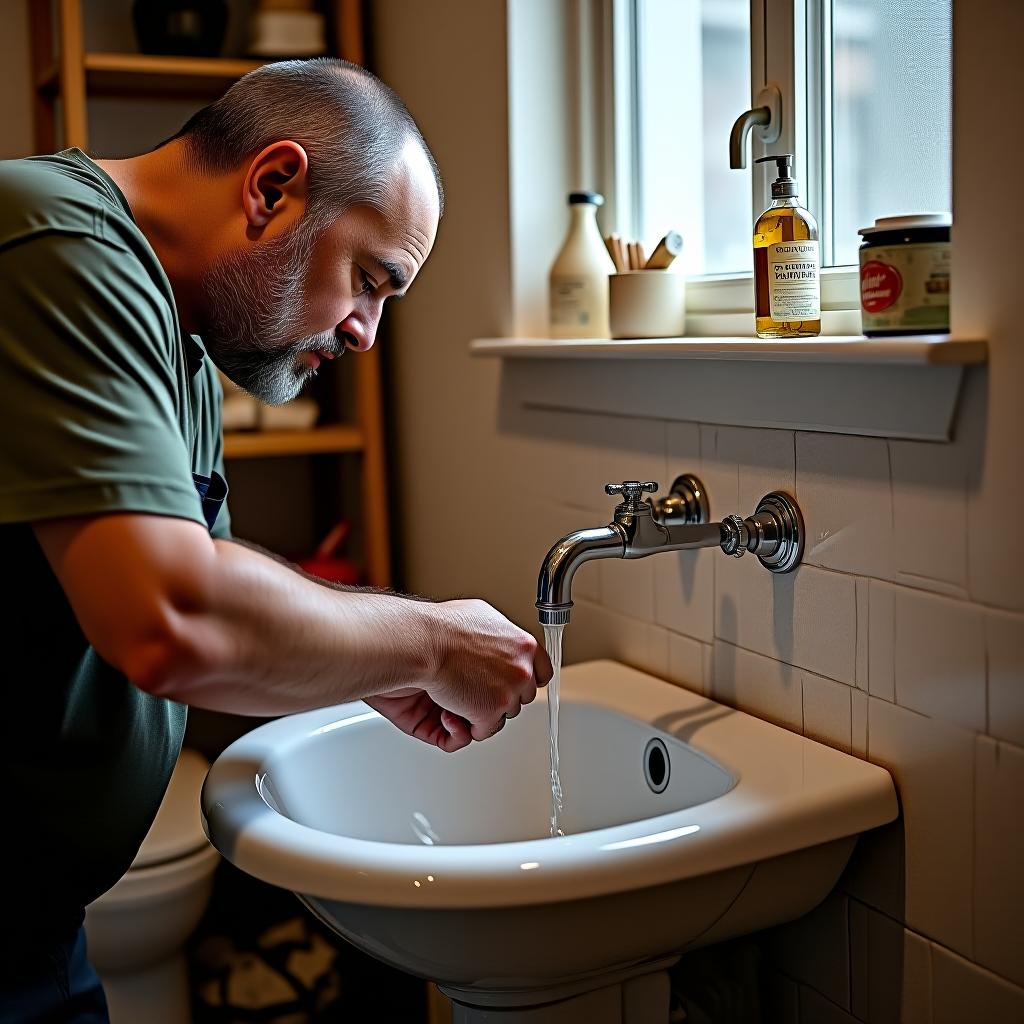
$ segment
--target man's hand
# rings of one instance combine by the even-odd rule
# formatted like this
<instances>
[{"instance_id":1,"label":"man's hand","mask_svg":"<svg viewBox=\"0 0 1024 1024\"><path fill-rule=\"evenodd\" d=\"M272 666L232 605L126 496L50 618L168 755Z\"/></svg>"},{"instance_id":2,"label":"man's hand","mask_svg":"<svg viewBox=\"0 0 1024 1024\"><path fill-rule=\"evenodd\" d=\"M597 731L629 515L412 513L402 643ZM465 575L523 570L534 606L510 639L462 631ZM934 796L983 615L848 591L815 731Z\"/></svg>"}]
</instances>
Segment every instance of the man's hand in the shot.
<instances>
[{"instance_id":1,"label":"man's hand","mask_svg":"<svg viewBox=\"0 0 1024 1024\"><path fill-rule=\"evenodd\" d=\"M473 740L484 740L494 735L527 704L535 699L538 686L547 685L553 672L547 654L531 635L520 629L482 600L449 601L436 607L442 629L437 639L439 646L435 678L423 681L423 688L407 687L370 698L365 701L406 733L449 752L463 748Z\"/></svg>"}]
</instances>

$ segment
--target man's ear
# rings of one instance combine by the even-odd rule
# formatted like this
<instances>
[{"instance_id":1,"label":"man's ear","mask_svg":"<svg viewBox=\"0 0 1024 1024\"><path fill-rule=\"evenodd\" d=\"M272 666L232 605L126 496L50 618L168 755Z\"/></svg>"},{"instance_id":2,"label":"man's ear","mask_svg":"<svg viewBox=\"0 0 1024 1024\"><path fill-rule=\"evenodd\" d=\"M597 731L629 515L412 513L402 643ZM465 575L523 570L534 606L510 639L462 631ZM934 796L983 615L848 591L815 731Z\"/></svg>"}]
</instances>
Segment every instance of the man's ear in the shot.
<instances>
[{"instance_id":1,"label":"man's ear","mask_svg":"<svg viewBox=\"0 0 1024 1024\"><path fill-rule=\"evenodd\" d=\"M242 197L243 209L251 233L260 234L274 218L283 217L282 223L292 224L300 218L305 208L308 173L308 158L303 146L291 141L281 141L269 145L251 161L243 183Z\"/></svg>"}]
</instances>

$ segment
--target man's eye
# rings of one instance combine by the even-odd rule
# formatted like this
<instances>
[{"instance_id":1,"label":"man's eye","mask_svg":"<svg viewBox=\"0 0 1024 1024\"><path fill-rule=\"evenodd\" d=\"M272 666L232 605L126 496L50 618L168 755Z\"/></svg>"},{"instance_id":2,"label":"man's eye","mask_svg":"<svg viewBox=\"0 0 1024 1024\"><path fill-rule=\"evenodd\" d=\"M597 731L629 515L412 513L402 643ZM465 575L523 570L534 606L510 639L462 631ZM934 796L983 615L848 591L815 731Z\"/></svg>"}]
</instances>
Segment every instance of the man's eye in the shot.
<instances>
[{"instance_id":1,"label":"man's eye","mask_svg":"<svg viewBox=\"0 0 1024 1024\"><path fill-rule=\"evenodd\" d=\"M365 294L373 290L375 286L374 282L369 276L366 271L359 267L359 274L362 285L362 287L359 294Z\"/></svg>"}]
</instances>

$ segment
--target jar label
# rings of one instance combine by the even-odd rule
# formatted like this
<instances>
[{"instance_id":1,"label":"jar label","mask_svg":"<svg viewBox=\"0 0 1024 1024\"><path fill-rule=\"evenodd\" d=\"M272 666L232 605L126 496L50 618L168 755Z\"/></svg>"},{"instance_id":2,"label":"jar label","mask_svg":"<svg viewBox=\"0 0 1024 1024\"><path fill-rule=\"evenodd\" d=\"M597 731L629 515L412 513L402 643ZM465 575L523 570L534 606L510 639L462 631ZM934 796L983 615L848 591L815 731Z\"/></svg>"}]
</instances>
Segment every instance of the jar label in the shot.
<instances>
[{"instance_id":1,"label":"jar label","mask_svg":"<svg viewBox=\"0 0 1024 1024\"><path fill-rule=\"evenodd\" d=\"M862 265L860 278L862 309L869 313L878 313L891 307L899 298L903 289L903 280L898 270L894 267L878 260L871 260Z\"/></svg>"},{"instance_id":2,"label":"jar label","mask_svg":"<svg viewBox=\"0 0 1024 1024\"><path fill-rule=\"evenodd\" d=\"M816 240L800 240L772 244L768 246L767 258L771 318L776 321L799 321L820 320L819 246Z\"/></svg>"},{"instance_id":3,"label":"jar label","mask_svg":"<svg viewBox=\"0 0 1024 1024\"><path fill-rule=\"evenodd\" d=\"M945 331L949 328L950 247L948 242L926 242L869 247L861 252L861 297L863 330L868 333L930 330Z\"/></svg>"}]
</instances>

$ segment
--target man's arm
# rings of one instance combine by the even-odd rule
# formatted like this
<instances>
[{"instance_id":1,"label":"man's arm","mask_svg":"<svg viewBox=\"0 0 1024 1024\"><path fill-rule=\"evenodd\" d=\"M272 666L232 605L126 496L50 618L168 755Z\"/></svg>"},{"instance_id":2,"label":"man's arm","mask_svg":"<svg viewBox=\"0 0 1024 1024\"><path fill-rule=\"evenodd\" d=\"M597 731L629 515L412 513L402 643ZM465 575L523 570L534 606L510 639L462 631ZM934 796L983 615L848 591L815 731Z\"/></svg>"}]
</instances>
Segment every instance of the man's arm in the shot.
<instances>
[{"instance_id":1,"label":"man's arm","mask_svg":"<svg viewBox=\"0 0 1024 1024\"><path fill-rule=\"evenodd\" d=\"M532 638L482 602L463 601L434 604L387 594L332 590L240 544L212 539L199 524L177 518L135 514L112 514L35 523L34 530L87 638L101 655L146 692L205 708L251 714L283 714L359 698L409 695L410 687L427 692L437 711L406 729L417 735L436 727L449 735L437 744L449 750L466 744L455 719L464 719L474 740L492 735L551 676L547 658Z\"/></svg>"}]
</instances>

